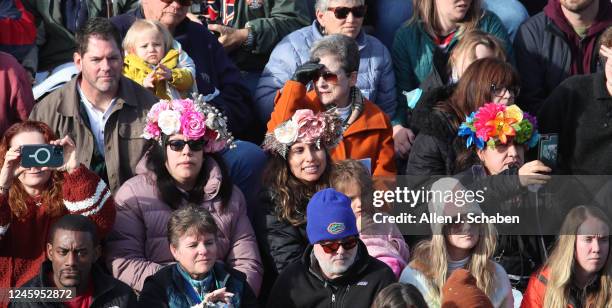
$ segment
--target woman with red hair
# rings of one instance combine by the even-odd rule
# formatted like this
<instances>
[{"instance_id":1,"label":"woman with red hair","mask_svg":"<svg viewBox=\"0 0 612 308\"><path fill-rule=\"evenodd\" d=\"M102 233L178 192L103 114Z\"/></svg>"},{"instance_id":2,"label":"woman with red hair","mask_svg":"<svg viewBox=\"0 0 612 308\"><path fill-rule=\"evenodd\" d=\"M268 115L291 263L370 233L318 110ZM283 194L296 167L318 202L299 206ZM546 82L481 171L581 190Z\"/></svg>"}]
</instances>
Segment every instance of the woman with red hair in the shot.
<instances>
[{"instance_id":1,"label":"woman with red hair","mask_svg":"<svg viewBox=\"0 0 612 308\"><path fill-rule=\"evenodd\" d=\"M79 214L90 217L97 226L100 234L104 237L113 225L115 217L115 205L107 185L95 174L79 163L76 158L76 149L73 141L67 136L57 140L49 126L42 122L26 121L15 124L8 129L0 142L0 288L19 287L37 274L41 264L45 259L45 248L47 231L54 221L65 214ZM64 158L63 165L57 168L45 167L22 167L21 145L48 144L63 147ZM1 307L7 303L0 303Z\"/></svg>"}]
</instances>

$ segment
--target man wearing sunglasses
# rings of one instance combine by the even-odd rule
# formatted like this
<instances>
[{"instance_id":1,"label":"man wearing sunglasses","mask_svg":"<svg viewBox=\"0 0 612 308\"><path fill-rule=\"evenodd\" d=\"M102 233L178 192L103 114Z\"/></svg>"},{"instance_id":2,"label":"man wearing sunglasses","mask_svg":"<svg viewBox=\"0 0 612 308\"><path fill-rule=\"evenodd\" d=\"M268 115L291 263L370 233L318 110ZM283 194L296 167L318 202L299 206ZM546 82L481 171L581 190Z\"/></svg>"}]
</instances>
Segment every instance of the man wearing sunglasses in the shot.
<instances>
[{"instance_id":1,"label":"man wearing sunglasses","mask_svg":"<svg viewBox=\"0 0 612 308\"><path fill-rule=\"evenodd\" d=\"M333 189L329 188L316 193L311 199L307 207L307 234L310 244L307 248L301 261L288 266L277 279L272 289L268 302L268 307L370 307L377 293L385 287L395 281L395 277L390 268L380 261L368 255L367 249L364 243L360 240L355 217L350 205L351 201L348 197Z\"/></svg>"},{"instance_id":2,"label":"man wearing sunglasses","mask_svg":"<svg viewBox=\"0 0 612 308\"><path fill-rule=\"evenodd\" d=\"M362 27L367 10L364 0L316 0L316 20L310 25L287 35L274 49L260 79L255 93L256 107L260 119L264 122L268 121L274 106L274 99L277 93L292 76L299 66L307 62L310 58L310 50L316 42L329 35L340 34L353 38L357 43L359 50L359 68L357 78L357 86L366 98L374 103L392 119L394 115L396 104L395 78L390 54L386 47L376 38L365 33Z\"/></svg>"}]
</instances>

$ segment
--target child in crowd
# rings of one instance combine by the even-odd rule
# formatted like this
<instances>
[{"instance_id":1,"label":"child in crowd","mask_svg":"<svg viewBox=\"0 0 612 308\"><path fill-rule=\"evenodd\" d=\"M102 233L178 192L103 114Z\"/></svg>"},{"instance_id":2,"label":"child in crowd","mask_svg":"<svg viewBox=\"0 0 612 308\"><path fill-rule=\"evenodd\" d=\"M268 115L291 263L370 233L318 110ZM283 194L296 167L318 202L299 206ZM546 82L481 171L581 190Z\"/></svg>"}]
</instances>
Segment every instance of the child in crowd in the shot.
<instances>
[{"instance_id":1,"label":"child in crowd","mask_svg":"<svg viewBox=\"0 0 612 308\"><path fill-rule=\"evenodd\" d=\"M330 181L333 188L346 195L351 199L351 206L357 219L357 224L361 239L365 244L371 256L387 264L398 278L402 270L406 265L409 258L409 250L408 246L404 240L401 233L396 225L387 223L374 223L373 219L374 209L372 205L373 187L373 182L366 167L359 161L350 159L336 162L330 176Z\"/></svg>"},{"instance_id":2,"label":"child in crowd","mask_svg":"<svg viewBox=\"0 0 612 308\"><path fill-rule=\"evenodd\" d=\"M123 42L123 47L126 53L124 64L123 74L148 89L152 90L156 96L162 99L175 99L186 98L191 92L197 92L195 81L195 65L193 61L182 48L180 44L172 38L171 34L160 22L142 19L135 22L128 31Z\"/></svg>"},{"instance_id":3,"label":"child in crowd","mask_svg":"<svg viewBox=\"0 0 612 308\"><path fill-rule=\"evenodd\" d=\"M393 283L380 291L376 297L372 305L372 308L393 308L397 307L416 308L428 308L427 304L417 288L413 285L409 284Z\"/></svg>"}]
</instances>

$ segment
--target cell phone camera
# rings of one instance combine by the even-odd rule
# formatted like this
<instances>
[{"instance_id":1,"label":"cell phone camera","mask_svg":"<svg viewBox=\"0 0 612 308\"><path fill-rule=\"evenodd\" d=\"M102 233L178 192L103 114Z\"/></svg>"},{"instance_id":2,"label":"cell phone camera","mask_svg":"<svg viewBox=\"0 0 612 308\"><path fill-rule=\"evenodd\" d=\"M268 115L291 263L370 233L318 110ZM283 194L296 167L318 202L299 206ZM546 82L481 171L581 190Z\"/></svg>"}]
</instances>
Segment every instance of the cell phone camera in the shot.
<instances>
[{"instance_id":1,"label":"cell phone camera","mask_svg":"<svg viewBox=\"0 0 612 308\"><path fill-rule=\"evenodd\" d=\"M35 162L41 165L43 165L47 164L50 160L52 155L51 156L51 151L47 148L41 147L36 150L33 154L29 155L30 158L34 159ZM56 147L55 149L53 149L55 153L59 153Z\"/></svg>"}]
</instances>

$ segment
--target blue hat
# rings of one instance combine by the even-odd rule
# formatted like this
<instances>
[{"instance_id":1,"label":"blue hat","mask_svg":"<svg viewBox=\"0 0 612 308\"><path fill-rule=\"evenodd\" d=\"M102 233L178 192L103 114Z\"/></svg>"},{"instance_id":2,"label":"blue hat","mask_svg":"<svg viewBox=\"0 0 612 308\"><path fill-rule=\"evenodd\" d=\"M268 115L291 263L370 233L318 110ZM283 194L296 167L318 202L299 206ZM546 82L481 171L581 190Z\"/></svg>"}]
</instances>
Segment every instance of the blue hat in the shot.
<instances>
[{"instance_id":1,"label":"blue hat","mask_svg":"<svg viewBox=\"0 0 612 308\"><path fill-rule=\"evenodd\" d=\"M351 208L351 201L348 197L332 188L328 188L314 194L307 206L307 225L306 230L310 244L314 244L321 241L336 240L351 236L358 235L358 231L356 222L356 218Z\"/></svg>"}]
</instances>

